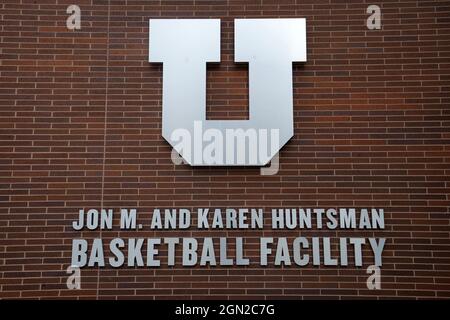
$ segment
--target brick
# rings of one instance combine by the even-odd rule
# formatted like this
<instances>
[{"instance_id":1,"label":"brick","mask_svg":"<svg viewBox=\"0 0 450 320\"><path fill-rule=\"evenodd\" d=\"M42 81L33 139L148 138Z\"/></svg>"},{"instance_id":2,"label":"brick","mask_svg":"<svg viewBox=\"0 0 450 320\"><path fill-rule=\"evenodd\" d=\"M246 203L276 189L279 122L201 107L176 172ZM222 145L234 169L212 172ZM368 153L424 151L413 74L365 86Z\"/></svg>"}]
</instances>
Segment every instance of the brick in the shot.
<instances>
[{"instance_id":1,"label":"brick","mask_svg":"<svg viewBox=\"0 0 450 320\"><path fill-rule=\"evenodd\" d=\"M123 299L133 297L153 299L183 298L190 299L251 299L449 298L450 257L449 238L450 129L449 107L450 79L449 6L443 2L414 2L403 0L382 3L382 30L369 30L365 27L367 2L355 1L350 5L337 2L234 0L223 2L209 0L112 2L82 1L82 30L72 31L66 29L66 1L39 4L25 0L3 0L0 10L2 55L0 65L0 298L72 298ZM385 208L386 229L375 234L388 238L382 271L382 291L370 291L365 288L366 274L364 268L261 268L256 266L223 268L97 269L82 269L82 291L65 290L66 270L70 263L71 239L81 236L69 227L79 208L99 208L101 204L109 208L133 207L147 213L156 207L250 207L349 206ZM248 65L234 63L233 18L300 17L307 19L308 62L293 65L294 136L280 153L280 172L275 176L260 176L258 168L192 168L186 165L174 166L170 158L170 148L161 136L162 65L148 63L148 18L222 18L221 62L207 67L207 119L248 119ZM178 234L197 236L243 236L239 231L211 231L189 230ZM246 234L250 256L257 257L257 238L263 235L262 230ZM82 232L82 236L111 238L118 235L117 230ZM331 236L348 236L347 232L336 230ZM292 229L288 237L300 236L300 232ZM135 232L120 232L121 235L134 236ZM263 231L285 236L285 232ZM302 234L314 234L314 230L304 230ZM270 227L270 220L265 218L265 228ZM151 237L155 232L142 232Z\"/></svg>"}]
</instances>

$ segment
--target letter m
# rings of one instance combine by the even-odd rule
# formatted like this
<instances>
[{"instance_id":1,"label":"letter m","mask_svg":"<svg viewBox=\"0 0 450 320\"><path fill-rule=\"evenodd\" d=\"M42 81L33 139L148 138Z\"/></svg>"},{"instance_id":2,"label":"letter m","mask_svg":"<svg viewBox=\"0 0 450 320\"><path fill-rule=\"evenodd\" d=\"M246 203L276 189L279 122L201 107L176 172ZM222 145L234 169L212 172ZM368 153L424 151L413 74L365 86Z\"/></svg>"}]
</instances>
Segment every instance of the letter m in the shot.
<instances>
[{"instance_id":1,"label":"letter m","mask_svg":"<svg viewBox=\"0 0 450 320\"><path fill-rule=\"evenodd\" d=\"M136 227L136 209L131 209L130 211L127 209L121 209L121 217L120 228L123 229L135 229Z\"/></svg>"}]
</instances>

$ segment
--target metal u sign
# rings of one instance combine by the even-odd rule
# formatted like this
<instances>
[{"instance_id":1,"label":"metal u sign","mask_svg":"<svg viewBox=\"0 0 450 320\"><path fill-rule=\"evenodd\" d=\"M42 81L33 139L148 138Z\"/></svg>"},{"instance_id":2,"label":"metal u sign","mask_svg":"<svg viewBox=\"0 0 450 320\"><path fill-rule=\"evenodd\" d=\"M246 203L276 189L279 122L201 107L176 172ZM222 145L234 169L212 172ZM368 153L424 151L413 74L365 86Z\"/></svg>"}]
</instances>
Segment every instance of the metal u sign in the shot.
<instances>
[{"instance_id":1,"label":"metal u sign","mask_svg":"<svg viewBox=\"0 0 450 320\"><path fill-rule=\"evenodd\" d=\"M266 165L293 135L293 107L292 62L306 62L306 19L235 19L234 27L235 43L235 62L247 62L249 66L249 120L206 120L206 64L213 62L220 62L220 19L150 19L149 62L163 62L162 135L190 165Z\"/></svg>"}]
</instances>

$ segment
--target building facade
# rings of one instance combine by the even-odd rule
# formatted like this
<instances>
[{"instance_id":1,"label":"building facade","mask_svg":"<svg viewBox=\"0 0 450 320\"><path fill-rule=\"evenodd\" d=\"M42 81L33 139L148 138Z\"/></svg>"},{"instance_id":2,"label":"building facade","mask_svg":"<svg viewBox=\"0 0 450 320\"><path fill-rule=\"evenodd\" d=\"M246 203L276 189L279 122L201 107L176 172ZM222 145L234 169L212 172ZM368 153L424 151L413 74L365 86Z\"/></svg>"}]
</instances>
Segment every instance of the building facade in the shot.
<instances>
[{"instance_id":1,"label":"building facade","mask_svg":"<svg viewBox=\"0 0 450 320\"><path fill-rule=\"evenodd\" d=\"M90 298L261 299L446 298L450 297L450 221L449 217L450 149L450 5L444 1L376 1L299 0L153 1L85 0L63 1L2 0L0 7L0 77L0 151L0 298ZM162 136L162 102L163 64L149 62L149 19L220 19L220 63L208 63L206 70L206 116L208 120L245 120L249 118L249 69L247 63L234 63L234 20L257 18L306 18L307 61L292 64L293 136L279 153L279 166L270 174L264 174L258 166L192 166L174 161L171 147ZM218 238L228 239L231 245L224 247L229 257L236 256L235 238L244 239L243 255L251 260L249 264L215 265L169 265L169 249L160 246L160 266L122 263L119 267L94 265L71 271L74 241L85 238L91 251L96 238L108 243L114 238L214 238L217 260L220 253ZM356 226L319 228L317 215L312 215L312 226L276 229L272 224L272 209L305 209L364 210L383 210L383 227L360 227L360 214ZM263 209L263 228L238 228L197 229L197 208L221 209L226 225L226 209L255 208ZM81 210L110 209L117 213L123 208L136 209L138 226L133 229L120 229L120 215L113 214L112 227L73 228ZM189 209L194 223L187 228L149 229L156 209ZM266 266L260 261L260 238L286 238L292 264L275 264L277 248L274 241ZM354 248L347 247L348 264L341 264L341 238L366 238L361 266L356 261ZM308 238L311 261L303 266L295 264L293 240L300 237ZM385 238L381 266L376 265L369 238ZM325 265L323 238L330 239L328 253L339 261L336 265ZM320 239L319 265L312 263L312 237ZM70 289L66 282L79 271L80 289ZM374 272L379 272L379 288L367 284ZM172 256L177 262L182 258L183 250L177 246Z\"/></svg>"}]
</instances>

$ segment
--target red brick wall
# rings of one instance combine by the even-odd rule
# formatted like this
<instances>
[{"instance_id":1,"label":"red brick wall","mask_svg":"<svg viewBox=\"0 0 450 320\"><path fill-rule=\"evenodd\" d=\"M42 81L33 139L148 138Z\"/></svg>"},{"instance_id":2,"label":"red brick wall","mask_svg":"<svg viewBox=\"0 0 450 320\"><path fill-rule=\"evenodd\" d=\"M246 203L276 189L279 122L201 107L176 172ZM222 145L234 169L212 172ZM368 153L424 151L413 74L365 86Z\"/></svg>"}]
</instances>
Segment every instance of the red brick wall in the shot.
<instances>
[{"instance_id":1,"label":"red brick wall","mask_svg":"<svg viewBox=\"0 0 450 320\"><path fill-rule=\"evenodd\" d=\"M449 221L450 125L450 3L446 1L356 1L320 0L254 1L44 0L2 0L0 4L0 105L0 297L63 297L120 298L126 297L229 298L308 298L393 297L430 298L450 297L450 225ZM386 237L382 271L382 290L367 290L365 268L345 267L264 267L158 268L82 269L82 291L67 291L66 282L73 238L174 236L174 232L73 231L71 223L80 208L139 208L141 221L148 224L152 208L197 207L302 207L373 207L385 209L386 227L385 231L308 231L301 234L340 236L356 235ZM148 64L148 18L189 18L221 18L222 22L221 64L208 67L208 117L212 119L247 118L247 66L233 64L233 19L256 17L303 17L307 19L308 62L293 66L295 135L280 153L280 172L273 176L260 176L258 168L196 168L171 164L169 146L161 136L161 102L162 64ZM244 236L255 239L263 235L297 237L300 231L271 232L269 223L264 231L237 231L193 232L194 237ZM382 11L382 30L368 30L366 9L369 4L379 4ZM82 13L81 30L66 29L66 8L71 4L79 5Z\"/></svg>"}]
</instances>

